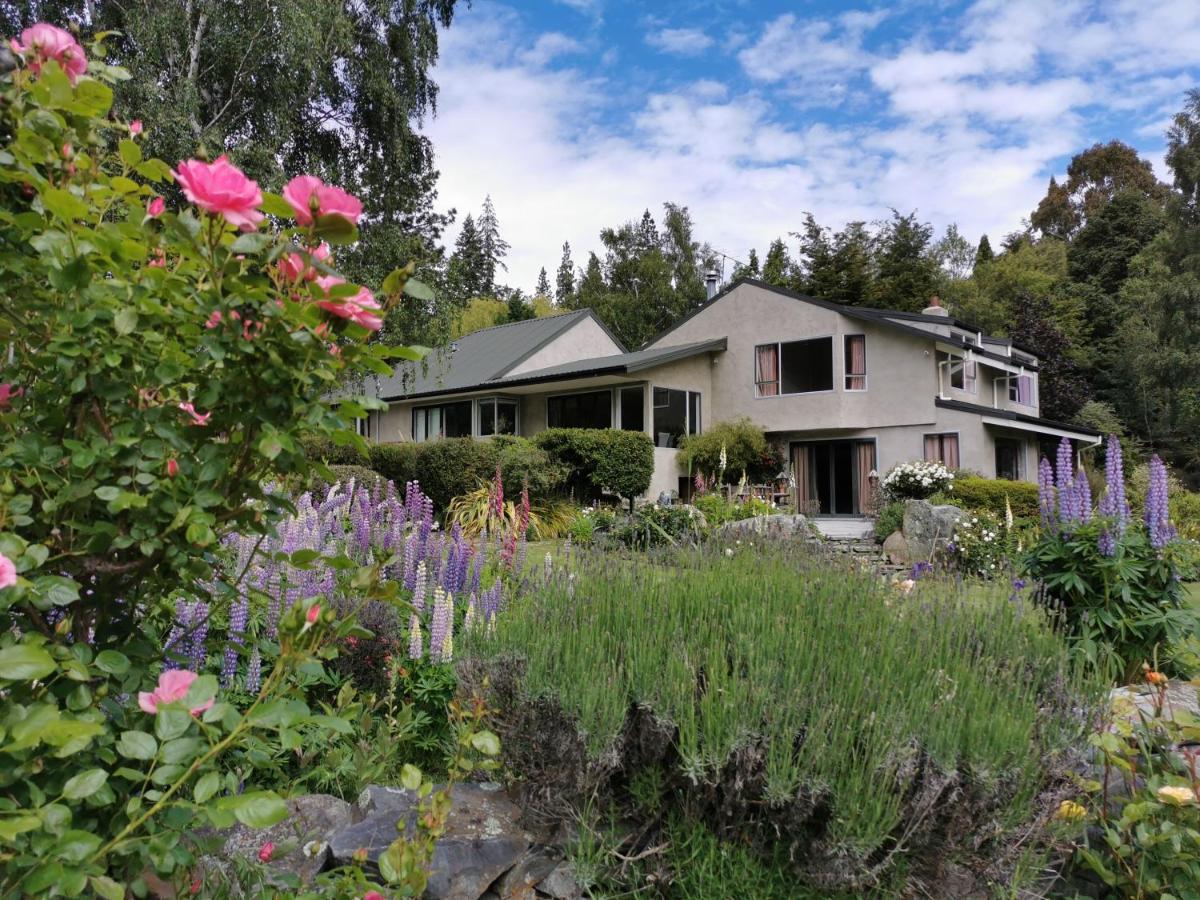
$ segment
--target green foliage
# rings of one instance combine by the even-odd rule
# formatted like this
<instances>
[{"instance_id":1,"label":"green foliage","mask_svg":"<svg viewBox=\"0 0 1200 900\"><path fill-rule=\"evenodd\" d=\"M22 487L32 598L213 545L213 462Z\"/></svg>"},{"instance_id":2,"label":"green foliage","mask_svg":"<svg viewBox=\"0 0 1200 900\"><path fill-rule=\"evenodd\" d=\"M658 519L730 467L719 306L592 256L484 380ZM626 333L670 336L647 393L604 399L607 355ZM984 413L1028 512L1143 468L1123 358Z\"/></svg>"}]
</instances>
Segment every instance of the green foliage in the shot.
<instances>
[{"instance_id":1,"label":"green foliage","mask_svg":"<svg viewBox=\"0 0 1200 900\"><path fill-rule=\"evenodd\" d=\"M1076 852L1078 863L1095 873L1110 890L1123 897L1188 897L1200 895L1200 784L1193 761L1189 766L1177 748L1190 746L1200 739L1200 725L1187 713L1167 708L1165 679L1157 672L1147 672L1154 701L1151 710L1130 717L1128 708L1119 708L1116 722L1091 736L1090 741L1103 765L1103 780L1084 785L1092 792L1091 824Z\"/></svg>"},{"instance_id":2,"label":"green foliage","mask_svg":"<svg viewBox=\"0 0 1200 900\"><path fill-rule=\"evenodd\" d=\"M419 452L421 445L409 442L396 443L372 443L368 445L368 454L369 466L383 478L392 482L400 488L414 480L421 480L421 473L418 467Z\"/></svg>"},{"instance_id":3,"label":"green foliage","mask_svg":"<svg viewBox=\"0 0 1200 900\"><path fill-rule=\"evenodd\" d=\"M490 439L496 451L496 462L500 467L506 495L515 496L526 486L533 499L549 498L562 488L567 476L567 464L554 458L539 445L530 439L510 436L500 436Z\"/></svg>"},{"instance_id":4,"label":"green foliage","mask_svg":"<svg viewBox=\"0 0 1200 900\"><path fill-rule=\"evenodd\" d=\"M710 530L729 521L735 521L759 516L775 514L780 511L769 502L756 498L747 498L741 502L726 499L721 493L709 492L695 498L692 505L704 515L706 527Z\"/></svg>"},{"instance_id":5,"label":"green foliage","mask_svg":"<svg viewBox=\"0 0 1200 900\"><path fill-rule=\"evenodd\" d=\"M982 509L961 520L955 528L954 537L954 555L960 569L969 574L989 579L1008 574L1015 545L1015 537L1010 529L1006 527L1001 516L988 509Z\"/></svg>"},{"instance_id":6,"label":"green foliage","mask_svg":"<svg viewBox=\"0 0 1200 900\"><path fill-rule=\"evenodd\" d=\"M681 440L678 458L681 468L689 472L699 472L708 477L719 478L723 484L737 484L744 471L749 480L755 483L774 477L779 473L780 465L767 442L763 429L755 424L747 416L736 420L715 423L699 435L687 435ZM723 450L725 454L725 465L720 464Z\"/></svg>"},{"instance_id":7,"label":"green foliage","mask_svg":"<svg viewBox=\"0 0 1200 900\"><path fill-rule=\"evenodd\" d=\"M1184 604L1173 557L1179 549L1171 544L1161 552L1152 547L1140 523L1132 522L1112 557L1100 553L1099 538L1108 523L1095 519L1084 523L1074 523L1070 529L1043 529L1040 539L1023 561L1030 577L1042 585L1041 599L1056 615L1075 652L1109 678L1131 680L1141 668L1200 627L1196 611Z\"/></svg>"},{"instance_id":8,"label":"green foliage","mask_svg":"<svg viewBox=\"0 0 1200 900\"><path fill-rule=\"evenodd\" d=\"M1006 514L1006 503L1015 518L1037 520L1040 516L1037 486L1033 483L1000 479L990 479L977 476L959 474L955 479L953 487L953 496L963 508L974 511L988 511L1003 519Z\"/></svg>"},{"instance_id":9,"label":"green foliage","mask_svg":"<svg viewBox=\"0 0 1200 900\"><path fill-rule=\"evenodd\" d=\"M891 501L883 506L876 515L874 531L877 540L883 542L893 533L902 529L905 507L904 501Z\"/></svg>"},{"instance_id":10,"label":"green foliage","mask_svg":"<svg viewBox=\"0 0 1200 900\"><path fill-rule=\"evenodd\" d=\"M685 505L667 506L648 504L639 508L614 528L613 535L618 542L633 549L648 550L656 547L693 545L699 542L704 530L703 518L694 507Z\"/></svg>"},{"instance_id":11,"label":"green foliage","mask_svg":"<svg viewBox=\"0 0 1200 900\"><path fill-rule=\"evenodd\" d=\"M678 552L650 567L583 553L574 560L571 579L555 579L511 606L493 636L467 640L466 654L499 660L521 659L521 698L505 700L512 729L521 718L518 701L557 702L572 717L592 761L610 760L633 707L647 708L670 736L668 754L630 757L622 777L634 782L642 765L662 765L669 785L704 797L739 797L736 819L721 806L712 823L767 846L787 843L797 851L791 872L838 873L824 889L848 883L869 869L879 878L917 861L922 853L906 845L892 858L885 854L911 826L946 840L927 852L939 859L954 855L953 845L973 849L984 831L1000 845L1005 834L1027 834L1030 812L1056 758L1078 739L1077 709L1098 694L1098 686L1074 681L1066 649L1039 612L1016 608L999 595L967 600L952 585L930 581L919 605L896 600L896 592L873 575L835 567L795 545L756 541L754 550ZM905 806L910 790L953 769L963 792L954 804ZM529 733L504 732L505 747L559 745L545 730L546 716L533 716ZM974 835L957 815L963 810L990 810ZM821 828L821 842L803 839L809 826ZM958 827L942 830L943 817L953 815ZM811 818L814 796L826 812ZM591 797L592 782L583 778L580 790Z\"/></svg>"},{"instance_id":12,"label":"green foliage","mask_svg":"<svg viewBox=\"0 0 1200 900\"><path fill-rule=\"evenodd\" d=\"M416 468L423 491L431 498L438 509L447 509L454 498L477 488L494 476L497 460L495 447L489 441L480 441L469 438L447 438L420 443L416 450Z\"/></svg>"},{"instance_id":13,"label":"green foliage","mask_svg":"<svg viewBox=\"0 0 1200 900\"><path fill-rule=\"evenodd\" d=\"M632 432L613 429L587 429L553 428L540 432L532 441L565 469L566 484L574 491L577 499L585 500L600 497L604 490L631 501L648 490L654 467L654 451L649 436L641 432Z\"/></svg>"}]
</instances>

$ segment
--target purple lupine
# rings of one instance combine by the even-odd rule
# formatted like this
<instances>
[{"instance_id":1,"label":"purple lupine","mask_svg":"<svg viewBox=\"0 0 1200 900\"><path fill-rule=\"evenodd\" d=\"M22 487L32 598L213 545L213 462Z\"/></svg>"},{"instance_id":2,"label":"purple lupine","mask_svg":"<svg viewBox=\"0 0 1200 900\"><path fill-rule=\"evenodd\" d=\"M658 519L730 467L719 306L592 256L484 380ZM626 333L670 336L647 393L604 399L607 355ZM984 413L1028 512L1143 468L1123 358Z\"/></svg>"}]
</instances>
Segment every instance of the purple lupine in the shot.
<instances>
[{"instance_id":1,"label":"purple lupine","mask_svg":"<svg viewBox=\"0 0 1200 900\"><path fill-rule=\"evenodd\" d=\"M1073 463L1073 449L1070 439L1063 437L1057 449L1056 468L1056 487L1060 493L1068 489L1073 479L1074 474Z\"/></svg>"},{"instance_id":2,"label":"purple lupine","mask_svg":"<svg viewBox=\"0 0 1200 900\"><path fill-rule=\"evenodd\" d=\"M257 645L252 651L247 666L247 671L245 687L246 691L251 694L257 694L261 686L261 656Z\"/></svg>"},{"instance_id":3,"label":"purple lupine","mask_svg":"<svg viewBox=\"0 0 1200 900\"><path fill-rule=\"evenodd\" d=\"M188 656L191 662L192 671L199 672L203 669L206 659L206 645L208 626L209 606L204 600L196 600L191 604L190 625L190 639L188 643Z\"/></svg>"},{"instance_id":4,"label":"purple lupine","mask_svg":"<svg viewBox=\"0 0 1200 900\"><path fill-rule=\"evenodd\" d=\"M1156 453L1151 459L1149 465L1149 485L1145 507L1145 519L1151 545L1157 549L1162 549L1176 537L1176 532L1169 520L1169 498L1168 473L1165 465Z\"/></svg>"},{"instance_id":5,"label":"purple lupine","mask_svg":"<svg viewBox=\"0 0 1200 900\"><path fill-rule=\"evenodd\" d=\"M405 542L404 551L404 586L410 590L414 589L416 578L417 552L417 536L414 534L409 536Z\"/></svg>"},{"instance_id":6,"label":"purple lupine","mask_svg":"<svg viewBox=\"0 0 1200 900\"><path fill-rule=\"evenodd\" d=\"M187 631L188 625L188 608L185 600L177 599L175 605L174 623L164 646L164 669L170 670L180 668L180 658L183 654L182 642Z\"/></svg>"},{"instance_id":7,"label":"purple lupine","mask_svg":"<svg viewBox=\"0 0 1200 900\"><path fill-rule=\"evenodd\" d=\"M419 660L423 657L423 641L419 616L415 612L410 616L408 654L410 659Z\"/></svg>"},{"instance_id":8,"label":"purple lupine","mask_svg":"<svg viewBox=\"0 0 1200 900\"><path fill-rule=\"evenodd\" d=\"M238 597L231 606L229 618L228 638L224 654L221 680L222 686L228 688L233 682L236 675L239 655L243 648L243 640L248 621L249 611L249 601L245 589L239 591Z\"/></svg>"},{"instance_id":9,"label":"purple lupine","mask_svg":"<svg viewBox=\"0 0 1200 900\"><path fill-rule=\"evenodd\" d=\"M1121 445L1116 436L1110 433L1106 450L1105 478L1106 482L1104 494L1099 503L1098 514L1106 520L1106 524L1098 540L1099 549L1104 556L1115 556L1117 544L1124 534L1129 516L1129 507L1126 499Z\"/></svg>"},{"instance_id":10,"label":"purple lupine","mask_svg":"<svg viewBox=\"0 0 1200 900\"><path fill-rule=\"evenodd\" d=\"M1058 448L1056 466L1056 488L1058 496L1058 517L1060 524L1067 524L1078 520L1077 503L1072 448L1069 439L1063 438Z\"/></svg>"},{"instance_id":11,"label":"purple lupine","mask_svg":"<svg viewBox=\"0 0 1200 900\"><path fill-rule=\"evenodd\" d=\"M1038 479L1038 494L1042 525L1047 528L1052 525L1054 521L1056 505L1056 498L1054 482L1054 472L1049 460L1042 456L1039 464Z\"/></svg>"},{"instance_id":12,"label":"purple lupine","mask_svg":"<svg viewBox=\"0 0 1200 900\"><path fill-rule=\"evenodd\" d=\"M1081 468L1076 477L1076 491L1075 506L1080 521L1085 522L1090 521L1093 513L1093 508L1090 484L1085 471Z\"/></svg>"},{"instance_id":13,"label":"purple lupine","mask_svg":"<svg viewBox=\"0 0 1200 900\"><path fill-rule=\"evenodd\" d=\"M424 601L428 579L427 576L425 562L421 561L417 565L415 573L412 601L412 605L415 610L420 611L424 610Z\"/></svg>"},{"instance_id":14,"label":"purple lupine","mask_svg":"<svg viewBox=\"0 0 1200 900\"><path fill-rule=\"evenodd\" d=\"M452 645L453 615L453 603L451 598L441 587L435 588L430 630L430 655L432 660L436 662L450 662L447 652Z\"/></svg>"}]
</instances>

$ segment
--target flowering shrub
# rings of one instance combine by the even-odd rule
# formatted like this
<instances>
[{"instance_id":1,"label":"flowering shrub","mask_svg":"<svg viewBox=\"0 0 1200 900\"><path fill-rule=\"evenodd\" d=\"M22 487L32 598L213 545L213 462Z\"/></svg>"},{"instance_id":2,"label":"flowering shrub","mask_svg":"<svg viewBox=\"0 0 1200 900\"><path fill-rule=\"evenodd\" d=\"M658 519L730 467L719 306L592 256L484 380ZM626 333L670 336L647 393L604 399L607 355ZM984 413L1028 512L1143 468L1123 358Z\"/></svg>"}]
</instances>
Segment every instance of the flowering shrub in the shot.
<instances>
[{"instance_id":1,"label":"flowering shrub","mask_svg":"<svg viewBox=\"0 0 1200 900\"><path fill-rule=\"evenodd\" d=\"M695 507L686 505L664 506L649 504L638 509L615 527L613 534L617 541L628 547L645 550L661 546L672 546L694 544L700 541L704 526L704 516Z\"/></svg>"},{"instance_id":2,"label":"flowering shrub","mask_svg":"<svg viewBox=\"0 0 1200 900\"><path fill-rule=\"evenodd\" d=\"M993 578L1007 571L1014 546L1011 530L995 513L984 510L959 521L955 528L953 547L956 561L963 572L986 578Z\"/></svg>"},{"instance_id":3,"label":"flowering shrub","mask_svg":"<svg viewBox=\"0 0 1200 900\"><path fill-rule=\"evenodd\" d=\"M0 276L5 294L0 327L0 570L0 894L144 895L149 873L186 890L195 858L183 830L208 825L270 825L286 815L271 760L299 745L301 732L316 743L346 723L310 710L306 685L323 672L336 641L362 635L349 609L335 611L323 591L286 593L267 614L269 641L242 603L250 567L221 566L221 536L232 532L266 543L292 501L267 487L272 478L307 474L302 435L355 442L337 410L319 399L348 375L390 371L387 359L419 355L364 342L408 285L404 270L388 276L384 302L336 276L333 247L355 240L357 212L345 193L293 181L292 200L265 193L225 158L168 164L142 156L141 125L111 118L112 84L126 74L105 64L101 45L87 52L65 31L39 24L13 42L19 63L0 74ZM394 561L285 545L274 559L293 578L348 585L356 601L399 602L401 585L380 578ZM210 624L225 622L227 644L220 658L206 660ZM175 180L189 203L169 210L159 191ZM236 683L225 675L228 660L245 672ZM362 416L364 407L347 400L342 410ZM398 883L413 874L392 868Z\"/></svg>"},{"instance_id":4,"label":"flowering shrub","mask_svg":"<svg viewBox=\"0 0 1200 900\"><path fill-rule=\"evenodd\" d=\"M1023 561L1027 574L1038 584L1037 597L1057 615L1076 652L1113 678L1134 678L1143 663L1172 648L1200 625L1193 610L1184 603L1176 569L1178 543L1168 515L1167 470L1156 456L1151 461L1151 484L1142 521L1133 520L1126 499L1120 442L1110 436L1107 449L1105 490L1098 506L1094 506L1086 473L1074 471L1072 446L1065 438L1060 446L1055 467L1043 458L1039 468L1039 504L1042 521L1041 535Z\"/></svg>"},{"instance_id":5,"label":"flowering shrub","mask_svg":"<svg viewBox=\"0 0 1200 900\"><path fill-rule=\"evenodd\" d=\"M953 489L954 476L942 463L935 461L914 461L895 465L884 476L881 487L886 497L892 500L915 499L925 499L936 493Z\"/></svg>"}]
</instances>

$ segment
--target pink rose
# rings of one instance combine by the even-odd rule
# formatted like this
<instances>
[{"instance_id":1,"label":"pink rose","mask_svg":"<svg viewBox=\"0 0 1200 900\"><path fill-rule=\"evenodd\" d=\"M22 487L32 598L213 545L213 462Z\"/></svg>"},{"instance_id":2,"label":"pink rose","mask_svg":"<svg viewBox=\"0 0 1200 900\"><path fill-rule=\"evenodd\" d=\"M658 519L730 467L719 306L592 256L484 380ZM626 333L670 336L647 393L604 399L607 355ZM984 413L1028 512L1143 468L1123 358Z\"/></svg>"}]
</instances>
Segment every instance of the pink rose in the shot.
<instances>
[{"instance_id":1,"label":"pink rose","mask_svg":"<svg viewBox=\"0 0 1200 900\"><path fill-rule=\"evenodd\" d=\"M165 251L161 248L154 248L152 252L152 257L147 264L150 267L165 268L166 264Z\"/></svg>"},{"instance_id":2,"label":"pink rose","mask_svg":"<svg viewBox=\"0 0 1200 900\"><path fill-rule=\"evenodd\" d=\"M17 574L15 564L7 557L0 553L0 590L10 587L16 584L17 580Z\"/></svg>"},{"instance_id":3,"label":"pink rose","mask_svg":"<svg viewBox=\"0 0 1200 900\"><path fill-rule=\"evenodd\" d=\"M370 890L364 894L362 900L385 900L384 896L376 890Z\"/></svg>"},{"instance_id":4,"label":"pink rose","mask_svg":"<svg viewBox=\"0 0 1200 900\"><path fill-rule=\"evenodd\" d=\"M143 130L143 124L141 120L134 120L129 124L129 129L132 136L138 136L142 134Z\"/></svg>"},{"instance_id":5,"label":"pink rose","mask_svg":"<svg viewBox=\"0 0 1200 900\"><path fill-rule=\"evenodd\" d=\"M14 389L11 383L0 383L0 410L6 409L11 403L12 399L19 397L23 395L23 389L19 388Z\"/></svg>"},{"instance_id":6,"label":"pink rose","mask_svg":"<svg viewBox=\"0 0 1200 900\"><path fill-rule=\"evenodd\" d=\"M160 196L155 196L150 202L147 208L147 215L151 218L156 218L164 212L165 208L165 202L164 198Z\"/></svg>"},{"instance_id":7,"label":"pink rose","mask_svg":"<svg viewBox=\"0 0 1200 900\"><path fill-rule=\"evenodd\" d=\"M292 179L285 187L282 193L283 198L292 206L299 224L307 226L314 223L314 211L317 216L329 215L340 215L356 225L362 212L362 202L338 187L326 185L316 176L304 175Z\"/></svg>"},{"instance_id":8,"label":"pink rose","mask_svg":"<svg viewBox=\"0 0 1200 900\"><path fill-rule=\"evenodd\" d=\"M167 472L169 477L174 478L179 474L179 465L176 459L170 458L167 462Z\"/></svg>"},{"instance_id":9,"label":"pink rose","mask_svg":"<svg viewBox=\"0 0 1200 900\"><path fill-rule=\"evenodd\" d=\"M311 625L316 623L320 615L320 604L314 604L307 612L306 617L307 623Z\"/></svg>"},{"instance_id":10,"label":"pink rose","mask_svg":"<svg viewBox=\"0 0 1200 900\"><path fill-rule=\"evenodd\" d=\"M280 259L278 265L279 271L285 280L293 282L303 279L310 281L315 280L320 273L311 266L302 253L296 252L288 254ZM318 247L308 252L312 259L324 263L330 256L330 249L327 243L322 242Z\"/></svg>"},{"instance_id":11,"label":"pink rose","mask_svg":"<svg viewBox=\"0 0 1200 900\"><path fill-rule=\"evenodd\" d=\"M11 45L14 51L26 57L30 67L35 73L40 72L42 62L52 59L58 63L73 85L79 76L86 72L87 62L83 49L69 32L47 23L38 23L22 32L20 41L13 41ZM32 51L33 59L27 59Z\"/></svg>"},{"instance_id":12,"label":"pink rose","mask_svg":"<svg viewBox=\"0 0 1200 900\"><path fill-rule=\"evenodd\" d=\"M199 426L203 426L207 425L212 414L211 412L201 414L196 411L193 404L189 402L181 402L177 406L192 418L192 424Z\"/></svg>"},{"instance_id":13,"label":"pink rose","mask_svg":"<svg viewBox=\"0 0 1200 900\"><path fill-rule=\"evenodd\" d=\"M138 706L146 713L155 714L160 704L167 704L182 700L197 677L196 673L188 670L177 669L164 671L160 675L156 689L152 692L138 692ZM194 716L198 716L213 705L214 700L210 699L189 711Z\"/></svg>"},{"instance_id":14,"label":"pink rose","mask_svg":"<svg viewBox=\"0 0 1200 900\"><path fill-rule=\"evenodd\" d=\"M210 315L205 324L205 327L210 330L220 326L222 318L222 314L220 310L213 310Z\"/></svg>"},{"instance_id":15,"label":"pink rose","mask_svg":"<svg viewBox=\"0 0 1200 900\"><path fill-rule=\"evenodd\" d=\"M258 209L262 202L262 193L257 184L229 162L226 156L222 155L211 164L196 160L183 161L174 173L186 197L198 206L208 212L221 215L231 224L244 230L254 230L264 217Z\"/></svg>"},{"instance_id":16,"label":"pink rose","mask_svg":"<svg viewBox=\"0 0 1200 900\"><path fill-rule=\"evenodd\" d=\"M258 857L261 862L266 863L270 861L275 851L275 843L268 841L262 845L258 854Z\"/></svg>"},{"instance_id":17,"label":"pink rose","mask_svg":"<svg viewBox=\"0 0 1200 900\"><path fill-rule=\"evenodd\" d=\"M370 291L363 286L357 293L349 297L329 299L317 302L320 307L336 316L350 320L372 331L378 330L382 325L381 308ZM342 279L331 276L316 279L317 284L327 292L334 286L345 283Z\"/></svg>"}]
</instances>

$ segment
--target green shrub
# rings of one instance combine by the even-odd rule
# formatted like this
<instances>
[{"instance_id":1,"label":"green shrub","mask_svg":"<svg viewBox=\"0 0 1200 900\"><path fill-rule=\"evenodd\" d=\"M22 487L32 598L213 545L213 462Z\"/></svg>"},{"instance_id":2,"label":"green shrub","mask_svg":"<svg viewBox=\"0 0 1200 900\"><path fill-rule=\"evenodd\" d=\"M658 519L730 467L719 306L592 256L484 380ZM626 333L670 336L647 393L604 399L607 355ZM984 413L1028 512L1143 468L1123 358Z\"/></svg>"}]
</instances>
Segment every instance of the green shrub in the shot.
<instances>
[{"instance_id":1,"label":"green shrub","mask_svg":"<svg viewBox=\"0 0 1200 900\"><path fill-rule=\"evenodd\" d=\"M987 509L974 512L961 520L955 528L953 546L954 557L961 571L975 576L991 579L1008 573L1014 545L1013 536L999 515Z\"/></svg>"},{"instance_id":2,"label":"green shrub","mask_svg":"<svg viewBox=\"0 0 1200 900\"><path fill-rule=\"evenodd\" d=\"M566 483L580 501L598 499L605 490L630 501L648 491L654 467L653 445L647 434L613 429L586 429L554 428L545 430L534 437L533 442L547 453L555 464L562 467Z\"/></svg>"},{"instance_id":3,"label":"green shrub","mask_svg":"<svg viewBox=\"0 0 1200 900\"><path fill-rule=\"evenodd\" d=\"M877 514L875 522L875 537L881 542L885 541L891 534L902 529L905 506L904 501L894 501L888 503L881 508Z\"/></svg>"},{"instance_id":4,"label":"green shrub","mask_svg":"<svg viewBox=\"0 0 1200 900\"><path fill-rule=\"evenodd\" d=\"M384 478L391 481L402 491L408 482L415 480L421 481L418 465L418 450L421 445L409 442L373 443L368 445L369 465Z\"/></svg>"},{"instance_id":5,"label":"green shrub","mask_svg":"<svg viewBox=\"0 0 1200 900\"><path fill-rule=\"evenodd\" d=\"M565 465L551 458L549 454L530 439L510 436L503 436L490 439L497 451L497 461L501 468L506 495L515 496L527 485L531 497L536 500L550 497L562 488L567 474Z\"/></svg>"},{"instance_id":6,"label":"green shrub","mask_svg":"<svg viewBox=\"0 0 1200 900\"><path fill-rule=\"evenodd\" d=\"M494 476L498 458L495 446L489 441L481 441L469 438L446 438L417 444L416 469L421 488L434 502L435 509L446 510L454 498L475 490Z\"/></svg>"},{"instance_id":7,"label":"green shrub","mask_svg":"<svg viewBox=\"0 0 1200 900\"><path fill-rule=\"evenodd\" d=\"M1015 518L1036 519L1040 517L1037 485L1027 482L959 475L954 481L952 493L954 497L963 508L974 511L989 511L1002 518L1006 515L1006 499Z\"/></svg>"},{"instance_id":8,"label":"green shrub","mask_svg":"<svg viewBox=\"0 0 1200 900\"><path fill-rule=\"evenodd\" d=\"M930 581L920 602L897 600L895 591L873 575L838 567L794 544L756 541L752 552L680 551L652 567L582 554L572 562L574 578L555 579L509 607L492 638L466 638L465 654L497 662L479 673L508 673L492 682L503 710L508 765L533 789L556 778L555 801L605 794L615 786L610 773L621 770L621 786L639 781L649 767L660 769L664 800L764 854L784 844L794 851L792 877L861 897L876 878L905 873L918 884L945 859L996 852L1028 839L1042 789L1057 785L1061 762L1079 736L1079 708L1088 709L1100 686L1076 682L1065 647L1038 610L1015 608L1003 595L966 598L952 584ZM952 784L954 802L937 802Z\"/></svg>"},{"instance_id":9,"label":"green shrub","mask_svg":"<svg viewBox=\"0 0 1200 900\"><path fill-rule=\"evenodd\" d=\"M660 506L656 504L648 504L639 508L616 526L613 533L616 540L628 547L643 550L665 546L691 545L698 542L703 532L703 517L695 507L685 505L669 506Z\"/></svg>"},{"instance_id":10,"label":"green shrub","mask_svg":"<svg viewBox=\"0 0 1200 900\"><path fill-rule=\"evenodd\" d=\"M589 513L589 508L585 508L572 522L567 535L573 543L579 546L587 546L592 544L596 533L596 525L594 517Z\"/></svg>"},{"instance_id":11,"label":"green shrub","mask_svg":"<svg viewBox=\"0 0 1200 900\"><path fill-rule=\"evenodd\" d=\"M349 442L338 444L327 436L306 435L300 442L306 457L310 460L328 465L368 465L368 458L359 445Z\"/></svg>"},{"instance_id":12,"label":"green shrub","mask_svg":"<svg viewBox=\"0 0 1200 900\"><path fill-rule=\"evenodd\" d=\"M702 434L685 436L680 442L679 463L685 471L703 473L707 476L719 477L724 484L737 484L744 470L749 481L756 483L774 478L779 473L780 463L766 439L763 429L746 417L731 421L715 423ZM725 464L723 470L721 464L722 447L725 452Z\"/></svg>"}]
</instances>

